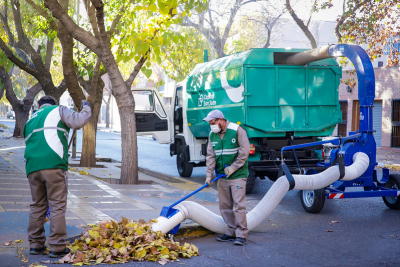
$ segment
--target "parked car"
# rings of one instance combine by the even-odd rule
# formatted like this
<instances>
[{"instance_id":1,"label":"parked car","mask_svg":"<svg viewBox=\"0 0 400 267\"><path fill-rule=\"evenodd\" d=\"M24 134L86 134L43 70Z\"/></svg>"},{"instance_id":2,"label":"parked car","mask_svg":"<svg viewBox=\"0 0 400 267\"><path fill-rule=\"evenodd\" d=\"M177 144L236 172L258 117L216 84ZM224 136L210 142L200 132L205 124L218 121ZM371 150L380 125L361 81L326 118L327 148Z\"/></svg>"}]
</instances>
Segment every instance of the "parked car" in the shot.
<instances>
[{"instance_id":1,"label":"parked car","mask_svg":"<svg viewBox=\"0 0 400 267\"><path fill-rule=\"evenodd\" d=\"M10 109L7 113L7 119L11 119L11 118L15 119L15 111L14 113L13 109Z\"/></svg>"}]
</instances>

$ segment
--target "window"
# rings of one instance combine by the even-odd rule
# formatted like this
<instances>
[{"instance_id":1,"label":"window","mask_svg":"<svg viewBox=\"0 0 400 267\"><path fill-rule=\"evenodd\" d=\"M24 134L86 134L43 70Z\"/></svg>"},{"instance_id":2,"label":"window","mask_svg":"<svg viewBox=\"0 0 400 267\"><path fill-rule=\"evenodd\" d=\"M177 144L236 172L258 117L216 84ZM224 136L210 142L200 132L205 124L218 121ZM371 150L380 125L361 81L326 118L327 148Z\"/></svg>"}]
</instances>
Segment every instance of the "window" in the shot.
<instances>
[{"instance_id":1,"label":"window","mask_svg":"<svg viewBox=\"0 0 400 267\"><path fill-rule=\"evenodd\" d=\"M391 147L398 148L400 148L400 99L395 99L393 100L392 101L392 126Z\"/></svg>"},{"instance_id":2,"label":"window","mask_svg":"<svg viewBox=\"0 0 400 267\"><path fill-rule=\"evenodd\" d=\"M338 124L338 136L347 136L347 116L348 102L346 101L339 101L340 107L341 113L342 111L342 122Z\"/></svg>"},{"instance_id":3,"label":"window","mask_svg":"<svg viewBox=\"0 0 400 267\"><path fill-rule=\"evenodd\" d=\"M378 61L378 67L383 67L383 61Z\"/></svg>"},{"instance_id":4,"label":"window","mask_svg":"<svg viewBox=\"0 0 400 267\"><path fill-rule=\"evenodd\" d=\"M158 97L155 97L155 109L158 114L161 118L166 118L166 114L159 101Z\"/></svg>"},{"instance_id":5,"label":"window","mask_svg":"<svg viewBox=\"0 0 400 267\"><path fill-rule=\"evenodd\" d=\"M134 91L133 94L135 102L135 111L152 111L154 110L153 101L153 96L151 91Z\"/></svg>"},{"instance_id":6,"label":"window","mask_svg":"<svg viewBox=\"0 0 400 267\"><path fill-rule=\"evenodd\" d=\"M175 106L178 107L182 107L183 105L182 93L183 87L181 86L179 87L177 87L176 95L176 99Z\"/></svg>"}]
</instances>

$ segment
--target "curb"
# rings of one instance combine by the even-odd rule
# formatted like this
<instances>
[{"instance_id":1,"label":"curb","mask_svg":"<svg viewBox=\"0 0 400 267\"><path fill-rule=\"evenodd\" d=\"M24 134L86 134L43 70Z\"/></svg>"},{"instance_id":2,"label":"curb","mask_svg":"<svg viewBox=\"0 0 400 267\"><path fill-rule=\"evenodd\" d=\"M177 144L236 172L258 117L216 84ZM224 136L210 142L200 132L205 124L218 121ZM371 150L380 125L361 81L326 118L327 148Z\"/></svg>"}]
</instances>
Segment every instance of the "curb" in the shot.
<instances>
[{"instance_id":1,"label":"curb","mask_svg":"<svg viewBox=\"0 0 400 267\"><path fill-rule=\"evenodd\" d=\"M142 167L138 167L139 171L147 175L152 176L159 179L169 182L176 183L190 183L190 181L167 174L151 170Z\"/></svg>"},{"instance_id":2,"label":"curb","mask_svg":"<svg viewBox=\"0 0 400 267\"><path fill-rule=\"evenodd\" d=\"M400 171L400 164L385 164L384 167L394 171Z\"/></svg>"}]
</instances>

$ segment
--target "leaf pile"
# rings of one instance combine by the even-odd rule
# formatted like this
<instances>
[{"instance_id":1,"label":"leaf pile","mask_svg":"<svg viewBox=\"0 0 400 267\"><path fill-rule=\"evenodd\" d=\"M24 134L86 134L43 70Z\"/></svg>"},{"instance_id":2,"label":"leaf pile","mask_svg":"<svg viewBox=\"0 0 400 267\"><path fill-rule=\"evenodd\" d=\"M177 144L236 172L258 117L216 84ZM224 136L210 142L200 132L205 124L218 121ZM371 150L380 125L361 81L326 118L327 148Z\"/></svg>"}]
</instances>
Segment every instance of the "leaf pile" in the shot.
<instances>
[{"instance_id":1,"label":"leaf pile","mask_svg":"<svg viewBox=\"0 0 400 267\"><path fill-rule=\"evenodd\" d=\"M72 263L77 266L87 265L91 263L97 264L102 263L123 263L131 260L138 261L157 261L163 265L168 261L174 261L181 257L188 258L199 255L197 247L192 244L186 243L182 245L167 238L160 232L155 232L151 230L151 225L156 220L150 220L147 224L145 220L135 221L122 218L121 222L108 221L88 226L80 239L76 239L74 243L68 246L72 252L60 259L60 263Z\"/></svg>"}]
</instances>

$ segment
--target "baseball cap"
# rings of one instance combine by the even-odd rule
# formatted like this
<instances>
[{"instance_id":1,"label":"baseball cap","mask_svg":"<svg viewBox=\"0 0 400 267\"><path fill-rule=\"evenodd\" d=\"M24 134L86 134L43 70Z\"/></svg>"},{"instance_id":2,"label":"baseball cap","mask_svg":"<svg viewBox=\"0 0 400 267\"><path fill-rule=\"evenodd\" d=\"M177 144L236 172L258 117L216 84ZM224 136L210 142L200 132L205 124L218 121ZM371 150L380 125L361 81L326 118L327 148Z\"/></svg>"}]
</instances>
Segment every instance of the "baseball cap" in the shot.
<instances>
[{"instance_id":1,"label":"baseball cap","mask_svg":"<svg viewBox=\"0 0 400 267\"><path fill-rule=\"evenodd\" d=\"M222 119L224 119L224 116L222 112L218 110L212 110L212 111L208 113L207 117L203 119L203 121L207 121L208 122L212 120L217 118Z\"/></svg>"}]
</instances>

